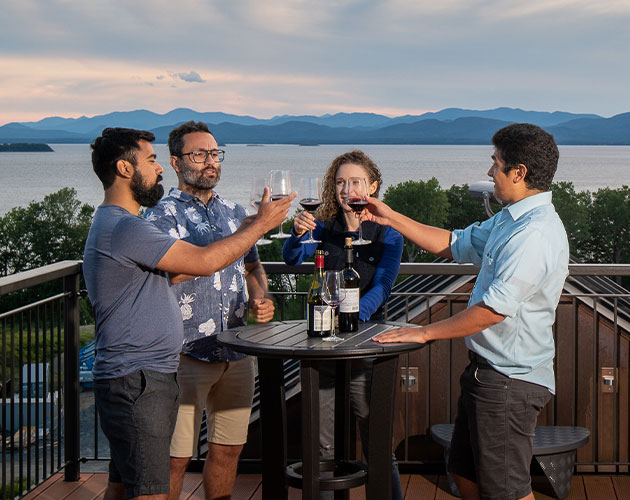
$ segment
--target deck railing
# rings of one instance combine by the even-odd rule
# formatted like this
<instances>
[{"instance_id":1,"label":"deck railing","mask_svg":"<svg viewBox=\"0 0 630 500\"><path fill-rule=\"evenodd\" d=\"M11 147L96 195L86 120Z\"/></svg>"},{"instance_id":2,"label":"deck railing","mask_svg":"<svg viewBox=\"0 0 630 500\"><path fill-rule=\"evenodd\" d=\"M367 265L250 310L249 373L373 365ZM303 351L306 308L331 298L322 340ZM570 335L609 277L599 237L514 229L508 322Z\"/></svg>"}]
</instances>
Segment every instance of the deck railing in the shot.
<instances>
[{"instance_id":1,"label":"deck railing","mask_svg":"<svg viewBox=\"0 0 630 500\"><path fill-rule=\"evenodd\" d=\"M63 470L66 480L78 480L80 461L107 459L106 450L99 454L99 434L96 421L80 422L80 392L78 370L79 336L79 289L81 262L68 261L0 278L0 297L10 297L13 293L45 285L52 291L43 298L0 312L1 356L0 378L2 397L2 494L31 489L55 473ZM556 358L558 393L540 417L545 425L581 425L591 429L591 441L586 450L578 453L578 462L583 471L604 472L630 472L628 417L630 411L629 382L630 294L622 289L604 291L596 281L604 277L630 276L630 265L573 265L558 311L555 332L559 354ZM464 350L455 340L434 344L401 360L403 374L409 377L411 368L416 369L417 392L401 392L397 401L400 416L397 420L398 456L404 464L422 463L424 457L416 455L414 436L426 436L431 424L453 421L458 390L456 375L462 368ZM466 289L466 276L471 282L478 271L474 266L443 263L439 264L401 264L400 275L431 277L433 285L426 285L424 290L405 289L394 292L385 313L387 319L425 323L442 319L466 307L470 289ZM290 266L280 263L264 263L268 275L281 274L290 277L313 272L312 264ZM304 306L305 292L284 291L275 293L280 315L287 319L286 303L289 298L299 297ZM80 433L89 426L95 431L86 433L94 440L91 456L81 456ZM436 277L451 278L446 287L427 291L427 287L440 285ZM603 378L603 369L610 370L612 381Z\"/></svg>"},{"instance_id":2,"label":"deck railing","mask_svg":"<svg viewBox=\"0 0 630 500\"><path fill-rule=\"evenodd\" d=\"M79 393L78 368L79 334L79 281L81 273L81 263L76 261L67 261L0 278L0 297L9 303L12 294L44 287L48 294L43 298L0 312L1 356L0 378L2 397L0 421L2 430L2 485L0 490L3 498L9 498L33 488L62 469L66 480L79 480Z\"/></svg>"}]
</instances>

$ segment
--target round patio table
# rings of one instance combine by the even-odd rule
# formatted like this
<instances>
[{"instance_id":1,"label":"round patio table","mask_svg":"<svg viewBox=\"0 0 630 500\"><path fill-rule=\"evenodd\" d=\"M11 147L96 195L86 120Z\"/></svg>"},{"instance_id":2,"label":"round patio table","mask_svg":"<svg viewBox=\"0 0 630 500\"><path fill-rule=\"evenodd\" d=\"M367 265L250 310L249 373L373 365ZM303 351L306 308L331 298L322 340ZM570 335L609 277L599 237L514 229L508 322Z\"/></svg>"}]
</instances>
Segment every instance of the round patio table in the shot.
<instances>
[{"instance_id":1,"label":"round patio table","mask_svg":"<svg viewBox=\"0 0 630 500\"><path fill-rule=\"evenodd\" d=\"M394 402L396 389L399 354L422 348L424 344L410 343L379 344L371 340L375 335L393 328L413 325L382 321L361 324L358 332L341 335L342 341L332 342L306 336L306 322L302 320L249 325L220 332L218 338L220 343L238 352L257 356L260 388L260 413L262 437L262 500L285 500L288 496L288 484L295 485L290 479L301 474L302 499L319 500L320 489L335 489L335 498L348 498L347 488L366 482L366 500L386 500L391 498L391 466ZM354 469L352 473L331 482L320 477L320 470L327 470L319 458L319 365L322 360L334 360L337 368L335 399L335 464L350 465L350 422L349 399L350 360L374 357L370 403L369 434L369 450L367 458L367 477L360 478L362 472ZM287 467L286 414L283 363L283 359L299 359L301 364L302 416L302 462L300 467Z\"/></svg>"}]
</instances>

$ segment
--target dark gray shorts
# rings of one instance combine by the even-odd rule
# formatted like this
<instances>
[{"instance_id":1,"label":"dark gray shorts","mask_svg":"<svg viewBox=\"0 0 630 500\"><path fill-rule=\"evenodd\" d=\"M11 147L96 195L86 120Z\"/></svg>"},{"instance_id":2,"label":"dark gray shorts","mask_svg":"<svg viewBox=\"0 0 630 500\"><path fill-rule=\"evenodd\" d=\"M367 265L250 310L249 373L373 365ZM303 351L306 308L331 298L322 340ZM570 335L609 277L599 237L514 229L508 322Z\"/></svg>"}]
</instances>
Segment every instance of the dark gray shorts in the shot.
<instances>
[{"instance_id":1,"label":"dark gray shorts","mask_svg":"<svg viewBox=\"0 0 630 500\"><path fill-rule=\"evenodd\" d=\"M448 471L477 483L481 499L504 500L516 500L531 493L530 467L534 434L538 415L552 395L546 387L505 376L486 364L473 360L467 367L460 378L461 390L450 451Z\"/></svg>"},{"instance_id":2,"label":"dark gray shorts","mask_svg":"<svg viewBox=\"0 0 630 500\"><path fill-rule=\"evenodd\" d=\"M142 495L164 494L169 492L170 443L177 415L179 391L175 373L162 373L149 370L141 370L119 378L96 380L94 384L95 402L101 426L109 442L111 457L109 468L111 482L124 484L125 489L125 498L130 498Z\"/></svg>"}]
</instances>

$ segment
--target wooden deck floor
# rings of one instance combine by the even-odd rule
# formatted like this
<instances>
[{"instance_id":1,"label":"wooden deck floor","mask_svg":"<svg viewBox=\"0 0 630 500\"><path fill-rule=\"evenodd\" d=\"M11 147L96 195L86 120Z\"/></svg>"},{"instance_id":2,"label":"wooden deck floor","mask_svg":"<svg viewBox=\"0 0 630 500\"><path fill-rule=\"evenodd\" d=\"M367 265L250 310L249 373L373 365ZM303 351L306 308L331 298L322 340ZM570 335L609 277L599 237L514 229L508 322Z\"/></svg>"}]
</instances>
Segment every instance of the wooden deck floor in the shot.
<instances>
[{"instance_id":1,"label":"wooden deck floor","mask_svg":"<svg viewBox=\"0 0 630 500\"><path fill-rule=\"evenodd\" d=\"M22 500L95 500L102 499L107 482L107 473L84 473L78 482L63 482L63 475L56 475L25 496ZM569 499L574 500L630 500L630 476L574 476ZM405 500L443 500L457 498L449 494L445 476L413 475L402 475L403 491L405 491ZM261 500L261 476L256 474L238 475L232 500ZM185 478L181 500L204 500L200 474L188 473ZM534 492L537 500L546 500L552 498L544 482L544 478L534 478ZM365 500L364 489L361 487L351 490L351 500ZM288 497L292 500L300 500L300 490L290 488Z\"/></svg>"}]
</instances>

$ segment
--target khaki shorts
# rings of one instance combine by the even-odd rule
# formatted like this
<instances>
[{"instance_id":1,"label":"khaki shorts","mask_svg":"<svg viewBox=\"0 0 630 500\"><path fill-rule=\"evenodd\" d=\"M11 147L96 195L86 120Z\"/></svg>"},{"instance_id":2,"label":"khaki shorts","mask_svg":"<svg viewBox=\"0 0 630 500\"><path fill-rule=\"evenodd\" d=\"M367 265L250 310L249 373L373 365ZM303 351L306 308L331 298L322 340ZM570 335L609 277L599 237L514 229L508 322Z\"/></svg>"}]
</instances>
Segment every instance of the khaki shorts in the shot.
<instances>
[{"instance_id":1,"label":"khaki shorts","mask_svg":"<svg viewBox=\"0 0 630 500\"><path fill-rule=\"evenodd\" d=\"M181 355L177 376L180 387L180 404L170 449L170 455L174 457L190 457L196 455L201 423L204 407L207 415L207 439L209 443L228 445L243 445L246 441L254 389L254 359L250 356L237 361L213 363L198 360L186 355Z\"/></svg>"}]
</instances>

